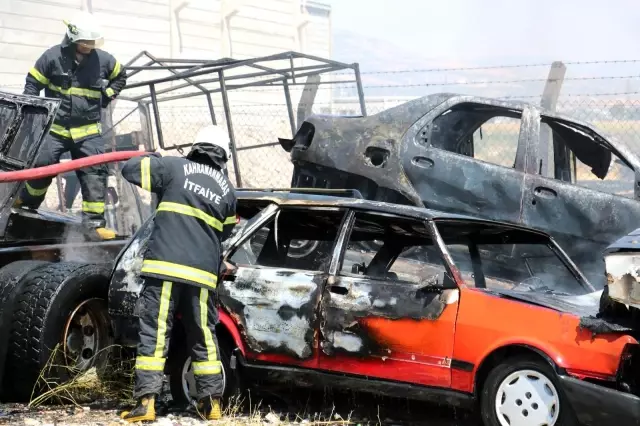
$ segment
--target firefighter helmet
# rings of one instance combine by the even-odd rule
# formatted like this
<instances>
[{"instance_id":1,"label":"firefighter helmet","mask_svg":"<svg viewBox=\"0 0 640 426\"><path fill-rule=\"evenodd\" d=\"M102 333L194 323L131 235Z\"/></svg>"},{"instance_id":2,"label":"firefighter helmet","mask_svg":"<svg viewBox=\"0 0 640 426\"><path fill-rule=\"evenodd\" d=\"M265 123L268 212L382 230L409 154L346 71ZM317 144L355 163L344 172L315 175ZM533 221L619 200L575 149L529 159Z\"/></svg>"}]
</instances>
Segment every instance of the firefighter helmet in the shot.
<instances>
[{"instance_id":1,"label":"firefighter helmet","mask_svg":"<svg viewBox=\"0 0 640 426\"><path fill-rule=\"evenodd\" d=\"M202 128L196 136L193 144L191 150L193 153L196 149L204 151L207 151L206 145L211 145L219 147L224 151L227 161L230 157L230 139L227 133L223 129L216 125L210 125Z\"/></svg>"},{"instance_id":2,"label":"firefighter helmet","mask_svg":"<svg viewBox=\"0 0 640 426\"><path fill-rule=\"evenodd\" d=\"M72 43L80 44L92 48L96 48L102 45L104 40L103 37L102 30L95 16L87 12L80 12L71 19L63 21L67 28L66 35Z\"/></svg>"}]
</instances>

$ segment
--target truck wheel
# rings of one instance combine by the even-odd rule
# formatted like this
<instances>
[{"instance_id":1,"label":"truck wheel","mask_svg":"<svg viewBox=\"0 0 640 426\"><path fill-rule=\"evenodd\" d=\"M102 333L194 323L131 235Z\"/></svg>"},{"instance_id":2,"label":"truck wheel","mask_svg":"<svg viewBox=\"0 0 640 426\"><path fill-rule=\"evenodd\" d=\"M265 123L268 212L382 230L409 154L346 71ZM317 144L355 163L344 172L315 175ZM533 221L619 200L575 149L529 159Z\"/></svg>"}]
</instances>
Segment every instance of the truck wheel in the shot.
<instances>
[{"instance_id":1,"label":"truck wheel","mask_svg":"<svg viewBox=\"0 0 640 426\"><path fill-rule=\"evenodd\" d=\"M176 341L174 346L174 340L172 335L171 350L168 359L168 369L170 389L173 401L179 406L186 406L195 404L197 396L195 388L195 381L191 365L191 360L188 347L184 335L184 331L181 330L182 334ZM230 359L233 348L226 339L222 338L218 335L219 356L223 367L222 375L224 388L223 399L225 402L238 393L240 386L236 370L232 370L230 364Z\"/></svg>"},{"instance_id":2,"label":"truck wheel","mask_svg":"<svg viewBox=\"0 0 640 426\"><path fill-rule=\"evenodd\" d=\"M572 408L559 385L556 375L550 366L542 361L527 357L510 358L493 368L484 384L480 398L480 411L485 426L510 426L514 425L523 426L535 425L560 426L573 426L577 424Z\"/></svg>"},{"instance_id":3,"label":"truck wheel","mask_svg":"<svg viewBox=\"0 0 640 426\"><path fill-rule=\"evenodd\" d=\"M105 265L73 263L55 263L37 269L27 276L16 298L13 317L13 325L8 347L7 368L7 382L11 384L13 398L20 400L29 399L42 372L46 370L46 377L49 381L62 383L75 373L87 370L92 367L102 368L108 357L108 351L113 339L108 315L106 298L108 286L109 268ZM53 366L45 370L46 365Z\"/></svg>"}]
</instances>

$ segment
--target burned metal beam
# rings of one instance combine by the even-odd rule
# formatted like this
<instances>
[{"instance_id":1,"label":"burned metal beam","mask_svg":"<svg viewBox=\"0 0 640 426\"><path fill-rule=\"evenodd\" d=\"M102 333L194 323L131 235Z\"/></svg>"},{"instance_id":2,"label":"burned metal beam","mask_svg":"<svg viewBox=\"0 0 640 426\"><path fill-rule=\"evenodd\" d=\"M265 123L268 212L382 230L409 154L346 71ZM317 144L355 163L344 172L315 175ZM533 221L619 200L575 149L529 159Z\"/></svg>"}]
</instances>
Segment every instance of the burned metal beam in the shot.
<instances>
[{"instance_id":1,"label":"burned metal beam","mask_svg":"<svg viewBox=\"0 0 640 426\"><path fill-rule=\"evenodd\" d=\"M232 158L234 166L234 171L236 179L236 186L242 186L241 173L239 167L239 162L237 156L236 144L229 103L225 80L223 71L219 71L219 76L224 109L230 142L230 146L232 153Z\"/></svg>"}]
</instances>

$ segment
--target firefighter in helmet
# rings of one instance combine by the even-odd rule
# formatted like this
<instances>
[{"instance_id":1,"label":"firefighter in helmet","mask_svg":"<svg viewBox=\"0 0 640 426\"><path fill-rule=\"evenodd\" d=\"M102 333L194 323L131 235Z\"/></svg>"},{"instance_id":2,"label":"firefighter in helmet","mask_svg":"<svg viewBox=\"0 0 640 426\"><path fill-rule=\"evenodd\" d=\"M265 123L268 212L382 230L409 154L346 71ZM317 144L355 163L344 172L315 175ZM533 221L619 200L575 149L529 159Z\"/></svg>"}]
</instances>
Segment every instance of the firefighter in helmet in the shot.
<instances>
[{"instance_id":1,"label":"firefighter in helmet","mask_svg":"<svg viewBox=\"0 0 640 426\"><path fill-rule=\"evenodd\" d=\"M164 157L156 153L130 159L123 165L122 174L128 181L158 195L159 202L154 220L154 228L150 237L141 268L144 284L140 297L139 338L135 368L135 381L134 396L138 402L132 410L122 413L122 419L131 422L155 420L155 400L161 390L174 315L177 311L181 313L189 343L198 399L198 412L204 419L213 420L221 417L221 399L223 392L222 365L219 359L215 327L218 320L215 293L220 267L222 250L221 243L230 236L236 223L236 203L235 190L224 172L229 155L229 138L218 126L208 126L201 130L186 158L168 156Z\"/></svg>"},{"instance_id":2,"label":"firefighter in helmet","mask_svg":"<svg viewBox=\"0 0 640 426\"><path fill-rule=\"evenodd\" d=\"M66 22L66 34L61 44L51 47L42 54L27 74L24 95L39 95L43 88L47 97L60 99L61 103L53 124L33 167L41 167L59 162L61 155L68 151L73 159L104 153L105 143L102 137L101 113L126 85L125 68L110 54L98 48L103 44L102 32L93 15L83 12ZM82 221L105 239L115 238L115 232L105 228L104 204L108 173L106 165L99 165L76 171L82 191ZM45 178L26 182L16 202L16 206L37 209L43 201L53 178Z\"/></svg>"}]
</instances>

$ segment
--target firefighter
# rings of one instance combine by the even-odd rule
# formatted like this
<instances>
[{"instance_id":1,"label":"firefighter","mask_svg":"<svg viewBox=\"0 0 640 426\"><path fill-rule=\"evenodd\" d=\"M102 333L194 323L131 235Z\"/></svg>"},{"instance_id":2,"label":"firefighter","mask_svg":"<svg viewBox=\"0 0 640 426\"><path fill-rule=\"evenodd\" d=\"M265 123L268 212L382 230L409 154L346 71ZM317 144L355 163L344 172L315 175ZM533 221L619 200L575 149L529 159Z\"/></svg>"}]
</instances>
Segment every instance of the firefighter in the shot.
<instances>
[{"instance_id":1,"label":"firefighter","mask_svg":"<svg viewBox=\"0 0 640 426\"><path fill-rule=\"evenodd\" d=\"M103 44L103 35L92 14L83 12L69 22L65 21L67 29L62 43L46 50L27 74L24 95L39 95L44 88L46 97L61 99L61 103L53 124L33 167L39 167L57 163L63 153L69 152L73 159L104 153L105 149L101 126L101 113L126 85L126 76L124 68L112 55L98 48ZM115 232L105 228L104 203L107 180L107 165L100 165L76 171L81 186L83 222L105 239L115 238ZM43 201L53 178L45 178L27 182L16 202L16 206L37 209Z\"/></svg>"},{"instance_id":2,"label":"firefighter","mask_svg":"<svg viewBox=\"0 0 640 426\"><path fill-rule=\"evenodd\" d=\"M154 227L144 257L141 270L144 282L139 302L139 341L137 347L134 396L138 404L130 411L122 413L121 417L130 422L155 420L155 401L162 388L164 365L167 357L174 314L180 311L189 342L198 398L197 410L203 419L214 420L221 417L221 398L223 391L222 371L215 332L218 314L215 302L215 292L221 261L221 242L229 237L236 222L236 200L234 188L224 173L229 155L229 138L218 126L209 126L200 130L187 157L163 157L157 153L129 159L121 171L126 180L158 195L159 203L156 212Z\"/></svg>"}]
</instances>

